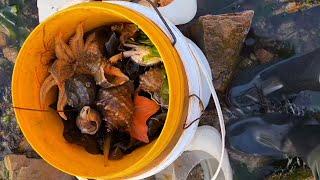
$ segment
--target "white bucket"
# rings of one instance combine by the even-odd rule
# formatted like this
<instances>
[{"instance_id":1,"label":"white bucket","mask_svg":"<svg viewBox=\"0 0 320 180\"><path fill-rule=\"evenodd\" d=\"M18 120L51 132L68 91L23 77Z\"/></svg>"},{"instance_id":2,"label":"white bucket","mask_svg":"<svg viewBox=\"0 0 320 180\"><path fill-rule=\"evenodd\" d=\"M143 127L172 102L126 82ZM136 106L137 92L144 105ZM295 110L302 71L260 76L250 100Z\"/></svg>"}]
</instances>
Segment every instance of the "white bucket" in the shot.
<instances>
[{"instance_id":1,"label":"white bucket","mask_svg":"<svg viewBox=\"0 0 320 180\"><path fill-rule=\"evenodd\" d=\"M210 158L216 159L219 165L214 167L213 172L215 172L212 178L217 179L220 168L223 175L219 175L219 179L232 180L232 172L227 154L224 149L225 139L224 141L225 131L221 109L217 96L212 83L212 77L210 68L206 58L200 49L191 41L184 36L174 24L167 20L166 21L176 38L176 42L175 47L183 63L188 80L189 92L190 95L197 95L192 97L189 102L188 115L186 124L190 124L201 116L202 110L201 102L199 100L196 96L200 97L202 102L205 107L208 105L211 94L212 94L217 109L220 122L222 136L221 137L218 131L211 127L201 128L198 129L198 120L189 127L185 129L174 148L163 161L156 165L150 170L131 179L142 179L153 175L160 172L171 164L185 151L203 151L211 156ZM122 1L105 1L105 3L112 3L117 4L138 12L142 14L151 20L161 28L166 33L168 37L172 39L171 35L163 22L158 15L153 9L134 3ZM44 14L46 13L41 11L39 7L39 14Z\"/></svg>"}]
</instances>

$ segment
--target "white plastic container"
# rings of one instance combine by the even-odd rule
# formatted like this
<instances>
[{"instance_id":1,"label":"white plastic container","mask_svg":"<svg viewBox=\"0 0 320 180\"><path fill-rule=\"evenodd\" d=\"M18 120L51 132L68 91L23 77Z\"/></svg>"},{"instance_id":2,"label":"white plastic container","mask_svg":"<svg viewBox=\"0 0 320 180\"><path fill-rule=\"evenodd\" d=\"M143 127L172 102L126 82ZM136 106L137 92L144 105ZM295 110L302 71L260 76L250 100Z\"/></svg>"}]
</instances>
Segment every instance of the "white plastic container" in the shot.
<instances>
[{"instance_id":1,"label":"white plastic container","mask_svg":"<svg viewBox=\"0 0 320 180\"><path fill-rule=\"evenodd\" d=\"M176 25L185 24L192 20L195 16L197 11L197 0L173 0L171 3L166 6L158 8L162 15L163 15L169 19L172 23Z\"/></svg>"},{"instance_id":2,"label":"white plastic container","mask_svg":"<svg viewBox=\"0 0 320 180\"><path fill-rule=\"evenodd\" d=\"M199 97L205 107L208 105L211 94L212 94L217 109L221 127L222 137L218 131L211 127L198 128L198 120L194 123L183 132L174 148L163 161L155 165L152 169L137 176L131 179L142 179L153 175L165 169L171 164L185 151L192 151L196 152L201 151L210 155L208 159L212 158L217 160L216 161L220 163L212 169L213 174L213 178L217 178L221 167L222 176L219 176L219 179L232 180L232 172L227 154L224 149L224 140L225 132L222 114L220 104L213 86L211 72L209 65L206 58L202 52L193 42L188 39L176 28L174 24L167 19L166 21L177 40L175 46L176 49L179 54L184 66L188 80L189 92L190 95L195 95ZM143 14L145 16L151 20L156 24L166 33L169 38L172 38L167 28L158 15L153 9L134 3L122 1L107 1L104 3L112 3L120 5ZM203 109L202 108L199 99L194 96L189 101L188 115L186 124L189 124L200 117ZM41 10L39 5L39 12Z\"/></svg>"},{"instance_id":3,"label":"white plastic container","mask_svg":"<svg viewBox=\"0 0 320 180\"><path fill-rule=\"evenodd\" d=\"M196 14L197 10L197 0L173 0L171 3L166 6L158 8L162 15L168 18L173 24L178 25L187 23L193 19ZM39 11L39 20L40 22L47 18L47 17L60 10L69 7L69 6L83 2L88 2L91 0L37 0L37 4Z\"/></svg>"}]
</instances>

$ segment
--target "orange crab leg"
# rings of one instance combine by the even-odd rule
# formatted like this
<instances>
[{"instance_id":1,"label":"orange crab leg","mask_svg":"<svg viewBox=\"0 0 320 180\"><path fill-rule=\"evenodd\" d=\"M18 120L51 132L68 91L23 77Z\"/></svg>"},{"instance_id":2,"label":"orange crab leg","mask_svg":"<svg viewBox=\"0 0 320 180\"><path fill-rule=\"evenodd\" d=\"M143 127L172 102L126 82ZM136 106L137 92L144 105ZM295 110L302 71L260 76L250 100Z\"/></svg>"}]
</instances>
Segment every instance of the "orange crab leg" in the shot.
<instances>
[{"instance_id":1,"label":"orange crab leg","mask_svg":"<svg viewBox=\"0 0 320 180\"><path fill-rule=\"evenodd\" d=\"M124 58L124 54L122 53L120 53L115 55L111 57L110 56L109 62L112 64L116 64L116 63Z\"/></svg>"},{"instance_id":2,"label":"orange crab leg","mask_svg":"<svg viewBox=\"0 0 320 180\"><path fill-rule=\"evenodd\" d=\"M46 96L51 89L56 85L57 85L55 80L53 76L50 74L45 80L42 85L40 91L40 101L41 107L44 107L45 106L45 102Z\"/></svg>"},{"instance_id":3,"label":"orange crab leg","mask_svg":"<svg viewBox=\"0 0 320 180\"><path fill-rule=\"evenodd\" d=\"M129 80L129 78L123 73L122 73L120 69L110 65L106 65L104 69L105 73L109 75L115 76L116 78L115 83L116 85L120 85L123 84Z\"/></svg>"},{"instance_id":4,"label":"orange crab leg","mask_svg":"<svg viewBox=\"0 0 320 180\"><path fill-rule=\"evenodd\" d=\"M85 47L83 46L85 46L83 38L84 34L83 25L82 23L78 25L76 31L75 35L71 38L70 42L70 46L72 51L73 52L79 55L79 53L83 52L83 51Z\"/></svg>"},{"instance_id":5,"label":"orange crab leg","mask_svg":"<svg viewBox=\"0 0 320 180\"><path fill-rule=\"evenodd\" d=\"M72 62L73 62L75 58L73 53L70 47L63 41L62 36L60 33L57 38L55 40L55 52L58 59L64 59L71 63Z\"/></svg>"},{"instance_id":6,"label":"orange crab leg","mask_svg":"<svg viewBox=\"0 0 320 180\"><path fill-rule=\"evenodd\" d=\"M60 117L64 119L65 120L67 120L67 118L64 112L64 108L67 104L67 96L64 83L60 86L59 87L59 93L57 105L58 115L59 113Z\"/></svg>"}]
</instances>

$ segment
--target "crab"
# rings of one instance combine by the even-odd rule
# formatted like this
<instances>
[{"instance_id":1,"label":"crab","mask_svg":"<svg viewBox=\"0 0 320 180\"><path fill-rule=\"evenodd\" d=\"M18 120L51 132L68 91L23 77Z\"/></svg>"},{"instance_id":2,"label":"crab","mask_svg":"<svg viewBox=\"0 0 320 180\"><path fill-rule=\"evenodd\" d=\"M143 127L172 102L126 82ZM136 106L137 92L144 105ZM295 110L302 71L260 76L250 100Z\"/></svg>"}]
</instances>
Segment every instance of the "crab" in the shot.
<instances>
[{"instance_id":1,"label":"crab","mask_svg":"<svg viewBox=\"0 0 320 180\"><path fill-rule=\"evenodd\" d=\"M64 42L60 33L55 40L55 51L57 59L54 62L49 69L50 74L45 80L40 90L40 102L43 108L45 102L46 96L52 87L58 86L59 92L57 106L57 110L59 114L63 119L67 120L67 118L63 111L68 99L66 93L65 84L66 80L77 74L85 74L92 75L95 79L95 83L105 88L109 88L123 84L129 80L127 76L121 72L121 70L113 66L113 64L117 63L121 58L110 60L106 59L103 55L103 51L96 36L96 33L91 33L84 42L84 35L83 24L79 24L74 35L70 40L69 44ZM108 81L105 75L109 75L107 77L112 77L113 82Z\"/></svg>"}]
</instances>

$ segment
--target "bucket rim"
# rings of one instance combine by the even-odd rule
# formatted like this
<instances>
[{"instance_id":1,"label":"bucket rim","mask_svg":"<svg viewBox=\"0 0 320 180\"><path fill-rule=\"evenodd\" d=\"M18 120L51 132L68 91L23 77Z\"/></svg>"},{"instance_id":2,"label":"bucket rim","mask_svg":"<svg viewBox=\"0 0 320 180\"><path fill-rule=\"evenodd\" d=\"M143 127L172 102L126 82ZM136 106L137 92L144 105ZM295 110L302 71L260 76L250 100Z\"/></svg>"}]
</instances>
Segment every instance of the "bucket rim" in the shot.
<instances>
[{"instance_id":1,"label":"bucket rim","mask_svg":"<svg viewBox=\"0 0 320 180\"><path fill-rule=\"evenodd\" d=\"M178 137L183 133L182 125L187 116L188 101L188 84L183 65L179 56L175 49L171 44L170 40L160 28L152 21L141 14L130 9L116 4L96 2L88 2L72 6L64 10L60 11L37 26L32 33L28 36L19 53L14 69L12 81L12 97L14 106L20 106L19 101L21 94L21 88L17 83L21 75L20 69L23 68L20 65L23 60L23 55L25 53L25 48L35 35L45 24L50 23L53 19L61 17L64 13L68 13L72 11L90 9L112 12L138 25L147 35L158 49L161 56L168 75L169 87L169 107L175 107L168 109L168 113L165 125L159 137L154 141L152 146L141 159L128 168L120 172L115 173L106 177L102 175L92 177L85 174L79 174L67 168L62 168L58 162L49 157L45 153L38 149L31 136L30 138L27 131L25 131L23 122L20 121L23 116L21 110L14 109L18 123L24 135L30 144L37 153L50 164L59 169L70 174L77 176L92 178L113 178L128 177L142 170L154 160L157 159L164 150L173 149L179 138ZM168 122L168 119L173 120L179 116L173 114L179 110L180 122ZM163 133L170 129L171 129L171 133ZM174 139L174 143L170 142ZM176 107L177 104L180 107ZM178 96L173 96L174 94Z\"/></svg>"}]
</instances>

